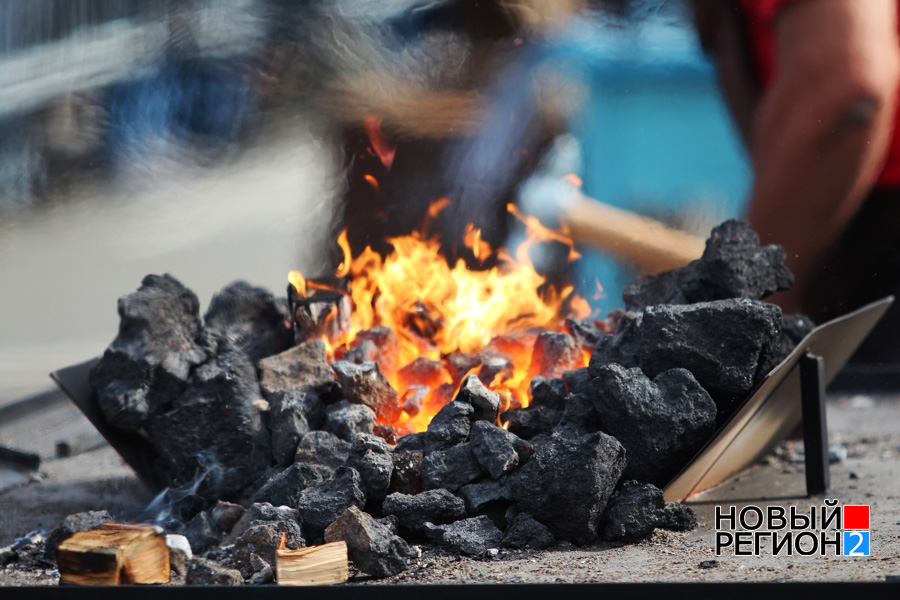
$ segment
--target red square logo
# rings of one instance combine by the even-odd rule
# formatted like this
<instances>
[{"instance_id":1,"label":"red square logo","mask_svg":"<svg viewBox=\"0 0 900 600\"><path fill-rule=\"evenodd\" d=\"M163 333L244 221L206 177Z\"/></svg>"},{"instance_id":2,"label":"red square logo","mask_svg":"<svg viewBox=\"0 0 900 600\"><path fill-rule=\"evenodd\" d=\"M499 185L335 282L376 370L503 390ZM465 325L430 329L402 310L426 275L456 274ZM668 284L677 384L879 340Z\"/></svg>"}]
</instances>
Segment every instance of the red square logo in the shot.
<instances>
[{"instance_id":1,"label":"red square logo","mask_svg":"<svg viewBox=\"0 0 900 600\"><path fill-rule=\"evenodd\" d=\"M843 528L851 530L864 530L869 529L869 505L845 505L843 508Z\"/></svg>"}]
</instances>

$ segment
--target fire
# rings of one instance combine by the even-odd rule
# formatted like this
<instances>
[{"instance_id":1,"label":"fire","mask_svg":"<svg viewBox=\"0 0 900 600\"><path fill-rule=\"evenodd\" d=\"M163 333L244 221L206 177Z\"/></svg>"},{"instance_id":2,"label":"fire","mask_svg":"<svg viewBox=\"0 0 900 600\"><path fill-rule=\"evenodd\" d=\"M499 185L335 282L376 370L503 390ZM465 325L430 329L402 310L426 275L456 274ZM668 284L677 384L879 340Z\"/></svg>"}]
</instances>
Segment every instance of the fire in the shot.
<instances>
[{"instance_id":1,"label":"fire","mask_svg":"<svg viewBox=\"0 0 900 600\"><path fill-rule=\"evenodd\" d=\"M372 150L379 158L386 169L390 170L396 154L396 144L391 142L389 138L383 132L381 128L381 119L374 116L368 116L363 119L363 124L372 146Z\"/></svg>"},{"instance_id":2,"label":"fire","mask_svg":"<svg viewBox=\"0 0 900 600\"><path fill-rule=\"evenodd\" d=\"M344 231L337 240L345 256L335 275L348 281L347 291L353 303L349 327L339 338L325 340L336 359L345 354L360 332L379 326L389 327L400 340L395 359L379 366L403 401L418 394L421 408L405 410L393 425L400 435L423 430L441 407L451 400L466 373L455 372L449 362L452 355L480 355L481 375L489 368L488 387L501 395L501 410L529 404L529 369L537 331L559 331L565 316L586 317L591 311L586 301L575 295L572 285L559 290L545 284L546 280L534 270L528 251L540 241L558 241L570 247L570 261L579 257L570 238L563 232L548 230L532 217L522 216L511 205L508 210L526 225L527 240L512 254L501 248L495 251L474 226L467 226L463 241L481 263L494 256L499 264L484 270L469 270L462 258L452 266L440 253L440 242L421 231L388 240L394 250L385 258L368 248L354 257ZM294 270L288 279L301 296L315 286ZM428 216L433 219L448 204L445 198L433 204Z\"/></svg>"}]
</instances>

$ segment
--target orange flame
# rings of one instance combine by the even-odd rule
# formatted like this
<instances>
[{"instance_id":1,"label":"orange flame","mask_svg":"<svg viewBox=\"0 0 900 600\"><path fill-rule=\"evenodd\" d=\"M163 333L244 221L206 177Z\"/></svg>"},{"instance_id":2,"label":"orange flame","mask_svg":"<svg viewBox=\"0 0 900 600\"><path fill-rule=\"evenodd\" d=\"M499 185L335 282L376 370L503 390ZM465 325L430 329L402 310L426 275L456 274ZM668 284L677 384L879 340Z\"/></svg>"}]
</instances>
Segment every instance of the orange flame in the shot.
<instances>
[{"instance_id":1,"label":"orange flame","mask_svg":"<svg viewBox=\"0 0 900 600\"><path fill-rule=\"evenodd\" d=\"M288 276L288 280L295 290L301 297L305 297L307 291L306 280L300 271L290 270Z\"/></svg>"},{"instance_id":2,"label":"orange flame","mask_svg":"<svg viewBox=\"0 0 900 600\"><path fill-rule=\"evenodd\" d=\"M539 242L554 241L569 246L571 261L578 257L571 239L563 232L549 230L532 217L525 217L510 205L509 211L525 223L527 240L512 255L504 249L494 251L472 224L466 227L464 241L480 262L494 256L499 264L487 270L469 270L461 258L453 266L440 254L440 242L420 232L388 239L394 251L384 257L368 248L353 257L345 231L337 239L345 257L335 275L346 278L353 307L349 329L338 339L326 340L335 357L342 356L360 332L378 326L389 326L399 339L394 372L384 372L403 402L415 397L421 404L403 411L393 426L401 434L424 430L440 408L453 398L464 377L451 378L447 357L455 352L497 358L501 367L493 375L488 387L500 394L502 410L529 405L529 371L537 330L558 331L565 316L585 317L591 312L587 302L574 294L572 285L557 290L535 271L527 253ZM434 202L428 212L433 217L447 206L447 199ZM320 289L304 279L305 289ZM292 274L291 282L303 280ZM428 360L412 365L418 358Z\"/></svg>"},{"instance_id":3,"label":"orange flame","mask_svg":"<svg viewBox=\"0 0 900 600\"><path fill-rule=\"evenodd\" d=\"M381 128L381 118L370 115L363 118L363 124L368 136L374 152L379 158L384 166L389 170L392 166L396 153L397 144L391 144L390 140L383 132Z\"/></svg>"},{"instance_id":4,"label":"orange flame","mask_svg":"<svg viewBox=\"0 0 900 600\"><path fill-rule=\"evenodd\" d=\"M469 222L466 226L464 233L464 245L468 248L472 250L475 257L479 262L483 263L491 253L491 248L488 242L481 240L481 229L475 228L473 224Z\"/></svg>"}]
</instances>

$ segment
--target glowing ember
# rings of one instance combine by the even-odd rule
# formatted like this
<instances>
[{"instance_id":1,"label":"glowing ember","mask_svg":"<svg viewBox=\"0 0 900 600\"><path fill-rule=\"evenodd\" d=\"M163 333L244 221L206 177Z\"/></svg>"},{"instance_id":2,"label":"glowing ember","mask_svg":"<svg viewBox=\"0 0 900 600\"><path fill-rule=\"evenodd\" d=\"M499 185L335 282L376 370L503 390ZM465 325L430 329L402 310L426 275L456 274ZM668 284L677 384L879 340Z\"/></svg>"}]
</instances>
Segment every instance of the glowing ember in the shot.
<instances>
[{"instance_id":1,"label":"glowing ember","mask_svg":"<svg viewBox=\"0 0 900 600\"><path fill-rule=\"evenodd\" d=\"M381 369L408 408L393 425L400 435L425 429L433 416L454 396L457 387L466 374L478 372L501 397L501 410L527 405L535 336L542 331L560 331L564 316L583 318L591 314L587 302L574 294L572 285L559 290L551 286L535 270L528 256L535 243L554 240L570 247L569 261L579 257L566 233L548 230L532 217L521 216L511 205L508 210L526 225L527 240L511 255L504 249L494 250L481 236L481 231L470 224L465 230L464 243L481 263L494 256L500 264L487 270L468 270L462 258L451 266L440 253L440 243L419 233L388 239L394 250L385 258L368 248L353 257L344 231L337 240L345 256L335 276L348 279L348 291L353 305L348 332L335 339L325 339L335 360L357 345L357 335L380 325L392 329L399 341L394 360L379 361ZM293 270L288 279L301 298L310 289L324 289ZM461 372L452 357L471 356L476 366ZM448 205L446 198L433 203L428 218L433 218ZM588 356L585 352L580 362L567 367L586 366Z\"/></svg>"}]
</instances>

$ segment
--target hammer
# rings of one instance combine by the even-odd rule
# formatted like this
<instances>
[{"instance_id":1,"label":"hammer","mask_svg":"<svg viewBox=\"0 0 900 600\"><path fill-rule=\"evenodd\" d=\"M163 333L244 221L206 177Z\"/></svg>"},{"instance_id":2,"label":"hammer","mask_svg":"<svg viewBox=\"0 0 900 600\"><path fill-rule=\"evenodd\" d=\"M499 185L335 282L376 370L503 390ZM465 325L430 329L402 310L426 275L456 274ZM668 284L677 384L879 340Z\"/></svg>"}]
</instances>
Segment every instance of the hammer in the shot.
<instances>
[{"instance_id":1,"label":"hammer","mask_svg":"<svg viewBox=\"0 0 900 600\"><path fill-rule=\"evenodd\" d=\"M683 266L701 257L705 248L705 240L666 225L658 221L602 203L575 191L560 203L561 219L569 225L574 242L590 245L631 262L642 274L651 275Z\"/></svg>"}]
</instances>

